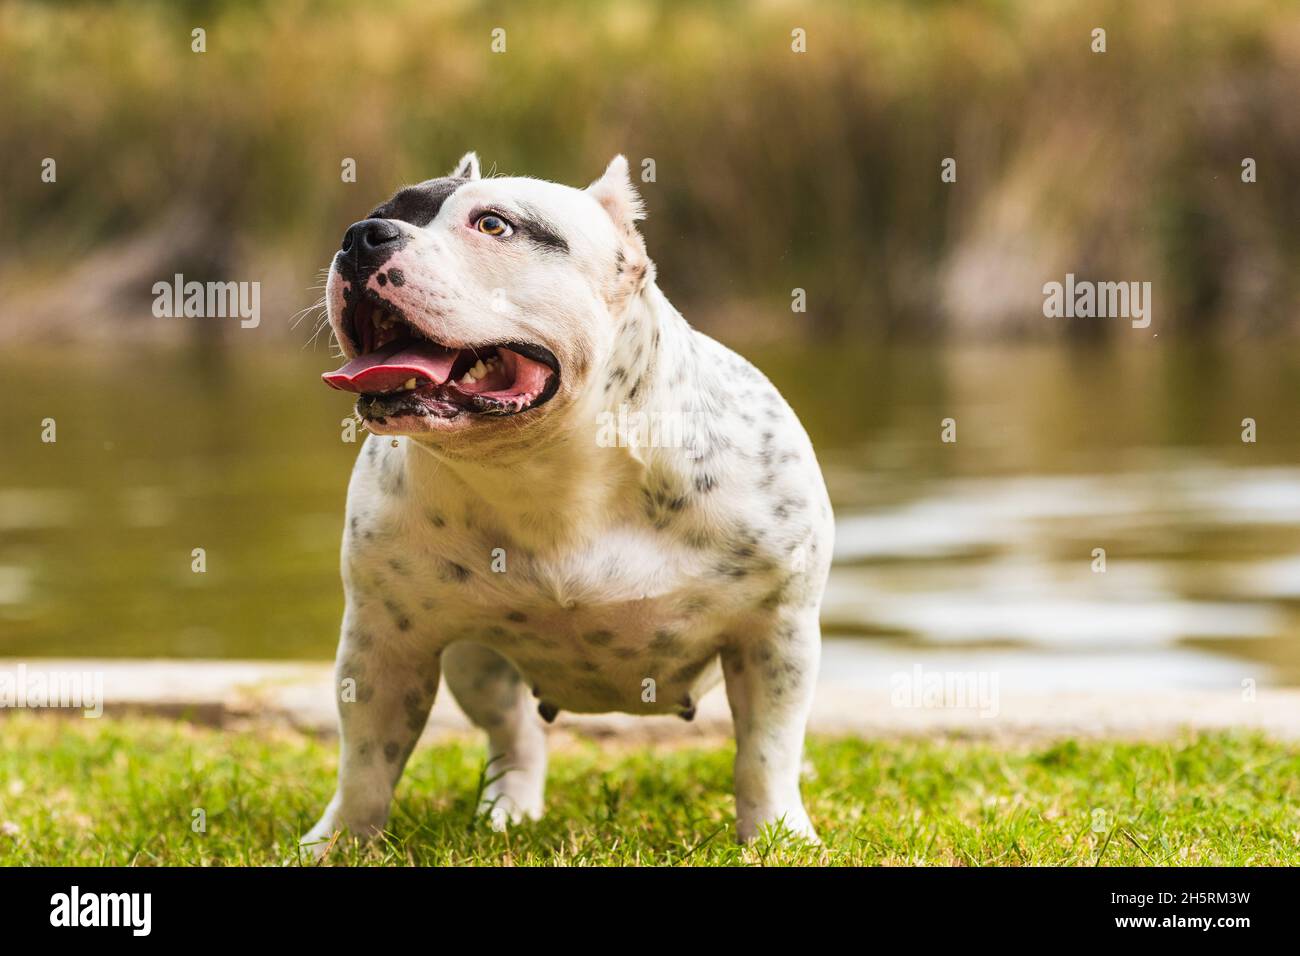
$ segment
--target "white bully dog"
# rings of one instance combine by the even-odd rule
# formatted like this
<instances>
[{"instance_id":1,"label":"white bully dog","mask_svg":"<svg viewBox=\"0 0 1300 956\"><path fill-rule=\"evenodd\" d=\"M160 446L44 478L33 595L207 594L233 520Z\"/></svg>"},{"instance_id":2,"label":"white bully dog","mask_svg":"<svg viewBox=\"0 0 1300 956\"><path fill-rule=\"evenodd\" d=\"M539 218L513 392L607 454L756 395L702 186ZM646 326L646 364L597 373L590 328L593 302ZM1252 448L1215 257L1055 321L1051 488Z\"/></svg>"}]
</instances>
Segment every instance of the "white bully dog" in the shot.
<instances>
[{"instance_id":1,"label":"white bully dog","mask_svg":"<svg viewBox=\"0 0 1300 956\"><path fill-rule=\"evenodd\" d=\"M585 190L528 178L483 178L472 152L447 176L406 188L348 229L330 270L326 295L330 324L348 362L324 381L359 396L356 408L370 432L351 475L341 558L346 603L337 658L342 753L336 794L303 842L319 850L341 830L365 840L385 826L394 789L428 716L441 676L468 717L489 736L491 782L483 806L496 827L542 814L546 759L544 727L560 711L674 714L691 720L700 697L722 676L734 720L738 835L747 842L767 823L816 839L800 795L801 751L820 658L819 610L831 556L834 517L807 433L775 387L744 359L692 328L662 294L635 223L643 211L621 155Z\"/></svg>"}]
</instances>

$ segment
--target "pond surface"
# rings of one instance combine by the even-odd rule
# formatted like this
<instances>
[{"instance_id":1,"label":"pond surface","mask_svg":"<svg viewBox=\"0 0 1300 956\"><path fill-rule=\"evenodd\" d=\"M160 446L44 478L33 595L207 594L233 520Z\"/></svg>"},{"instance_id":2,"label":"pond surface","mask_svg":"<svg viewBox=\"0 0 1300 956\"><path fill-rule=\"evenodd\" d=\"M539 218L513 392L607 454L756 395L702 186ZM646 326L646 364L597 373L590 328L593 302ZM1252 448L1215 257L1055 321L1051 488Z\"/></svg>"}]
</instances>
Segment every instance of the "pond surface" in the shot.
<instances>
[{"instance_id":1,"label":"pond surface","mask_svg":"<svg viewBox=\"0 0 1300 956\"><path fill-rule=\"evenodd\" d=\"M1072 346L745 350L785 392L814 437L839 515L836 561L824 613L825 631L843 667L997 669L1004 687L1120 688L1215 687L1300 681L1300 349L1284 348L1177 349L1148 342L1137 348ZM342 604L337 567L346 482L356 447L339 440L348 399L321 386L316 376L332 364L325 349L267 353L249 349L167 352L102 359L75 351L4 355L0 362L6 396L0 419L0 656L142 656L252 658L331 657ZM207 573L191 572L192 548L205 548ZM939 440L944 418L956 419L957 442ZM1243 418L1256 419L1257 442L1241 441ZM40 441L44 418L56 420L57 442Z\"/></svg>"}]
</instances>

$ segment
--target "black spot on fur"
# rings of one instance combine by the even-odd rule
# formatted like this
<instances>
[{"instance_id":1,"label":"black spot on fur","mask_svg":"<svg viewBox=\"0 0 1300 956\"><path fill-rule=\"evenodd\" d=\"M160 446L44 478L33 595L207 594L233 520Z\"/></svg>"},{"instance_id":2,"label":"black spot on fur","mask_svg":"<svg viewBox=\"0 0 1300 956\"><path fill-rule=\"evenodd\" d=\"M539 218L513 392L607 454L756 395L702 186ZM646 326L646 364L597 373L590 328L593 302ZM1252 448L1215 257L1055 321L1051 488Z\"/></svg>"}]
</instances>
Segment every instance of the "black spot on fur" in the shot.
<instances>
[{"instance_id":1,"label":"black spot on fur","mask_svg":"<svg viewBox=\"0 0 1300 956\"><path fill-rule=\"evenodd\" d=\"M539 715L548 723L553 723L558 713L558 707L547 702L540 702L538 708Z\"/></svg>"},{"instance_id":2,"label":"black spot on fur","mask_svg":"<svg viewBox=\"0 0 1300 956\"><path fill-rule=\"evenodd\" d=\"M471 573L468 569L461 565L454 562L444 562L447 576L459 583L463 583L469 580Z\"/></svg>"},{"instance_id":3,"label":"black spot on fur","mask_svg":"<svg viewBox=\"0 0 1300 956\"><path fill-rule=\"evenodd\" d=\"M518 623L524 623L528 621L527 615L519 611L511 611L506 615L508 620Z\"/></svg>"},{"instance_id":4,"label":"black spot on fur","mask_svg":"<svg viewBox=\"0 0 1300 956\"><path fill-rule=\"evenodd\" d=\"M679 684L692 684L695 680L708 664L708 660L693 662L683 666L670 675L670 681Z\"/></svg>"},{"instance_id":5,"label":"black spot on fur","mask_svg":"<svg viewBox=\"0 0 1300 956\"><path fill-rule=\"evenodd\" d=\"M659 629L649 644L650 653L658 655L670 655L678 653L683 649L680 635L665 629Z\"/></svg>"},{"instance_id":6,"label":"black spot on fur","mask_svg":"<svg viewBox=\"0 0 1300 956\"><path fill-rule=\"evenodd\" d=\"M405 280L404 273L402 270L394 268L389 270L388 275L390 282L396 287L400 287L404 285Z\"/></svg>"},{"instance_id":7,"label":"black spot on fur","mask_svg":"<svg viewBox=\"0 0 1300 956\"><path fill-rule=\"evenodd\" d=\"M395 601L391 599L384 599L384 605L394 623L400 631L407 632L411 626L411 622L404 609Z\"/></svg>"}]
</instances>

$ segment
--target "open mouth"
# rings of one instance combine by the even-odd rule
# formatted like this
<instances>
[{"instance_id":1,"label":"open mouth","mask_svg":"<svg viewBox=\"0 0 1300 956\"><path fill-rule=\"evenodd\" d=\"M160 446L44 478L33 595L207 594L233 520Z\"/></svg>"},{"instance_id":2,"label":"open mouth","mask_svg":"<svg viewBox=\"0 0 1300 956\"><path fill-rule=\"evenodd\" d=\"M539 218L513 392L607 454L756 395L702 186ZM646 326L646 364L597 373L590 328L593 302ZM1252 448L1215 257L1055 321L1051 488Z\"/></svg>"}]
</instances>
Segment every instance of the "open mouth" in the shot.
<instances>
[{"instance_id":1,"label":"open mouth","mask_svg":"<svg viewBox=\"0 0 1300 956\"><path fill-rule=\"evenodd\" d=\"M383 422L389 418L409 416L448 418L469 414L503 416L516 414L541 405L553 396L559 384L559 363L549 349L533 344L513 342L458 348L430 340L404 318L396 307L370 293L345 307L341 323L358 355L338 370L321 375L332 388L360 394L356 409L363 418Z\"/></svg>"}]
</instances>

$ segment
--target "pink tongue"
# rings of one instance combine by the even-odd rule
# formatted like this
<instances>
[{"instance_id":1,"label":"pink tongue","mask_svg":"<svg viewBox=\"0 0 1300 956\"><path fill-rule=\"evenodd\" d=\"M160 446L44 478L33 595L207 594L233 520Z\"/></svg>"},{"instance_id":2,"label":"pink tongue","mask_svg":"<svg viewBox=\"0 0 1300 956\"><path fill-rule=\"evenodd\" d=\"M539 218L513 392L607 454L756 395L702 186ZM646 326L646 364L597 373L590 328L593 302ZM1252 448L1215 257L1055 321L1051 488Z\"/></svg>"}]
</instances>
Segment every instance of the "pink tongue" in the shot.
<instances>
[{"instance_id":1,"label":"pink tongue","mask_svg":"<svg viewBox=\"0 0 1300 956\"><path fill-rule=\"evenodd\" d=\"M358 356L339 369L322 375L325 383L338 390L360 393L379 393L403 389L405 382L412 378L417 379L417 385L441 384L447 380L459 351L424 342L414 343L407 342L395 344L384 349Z\"/></svg>"}]
</instances>

